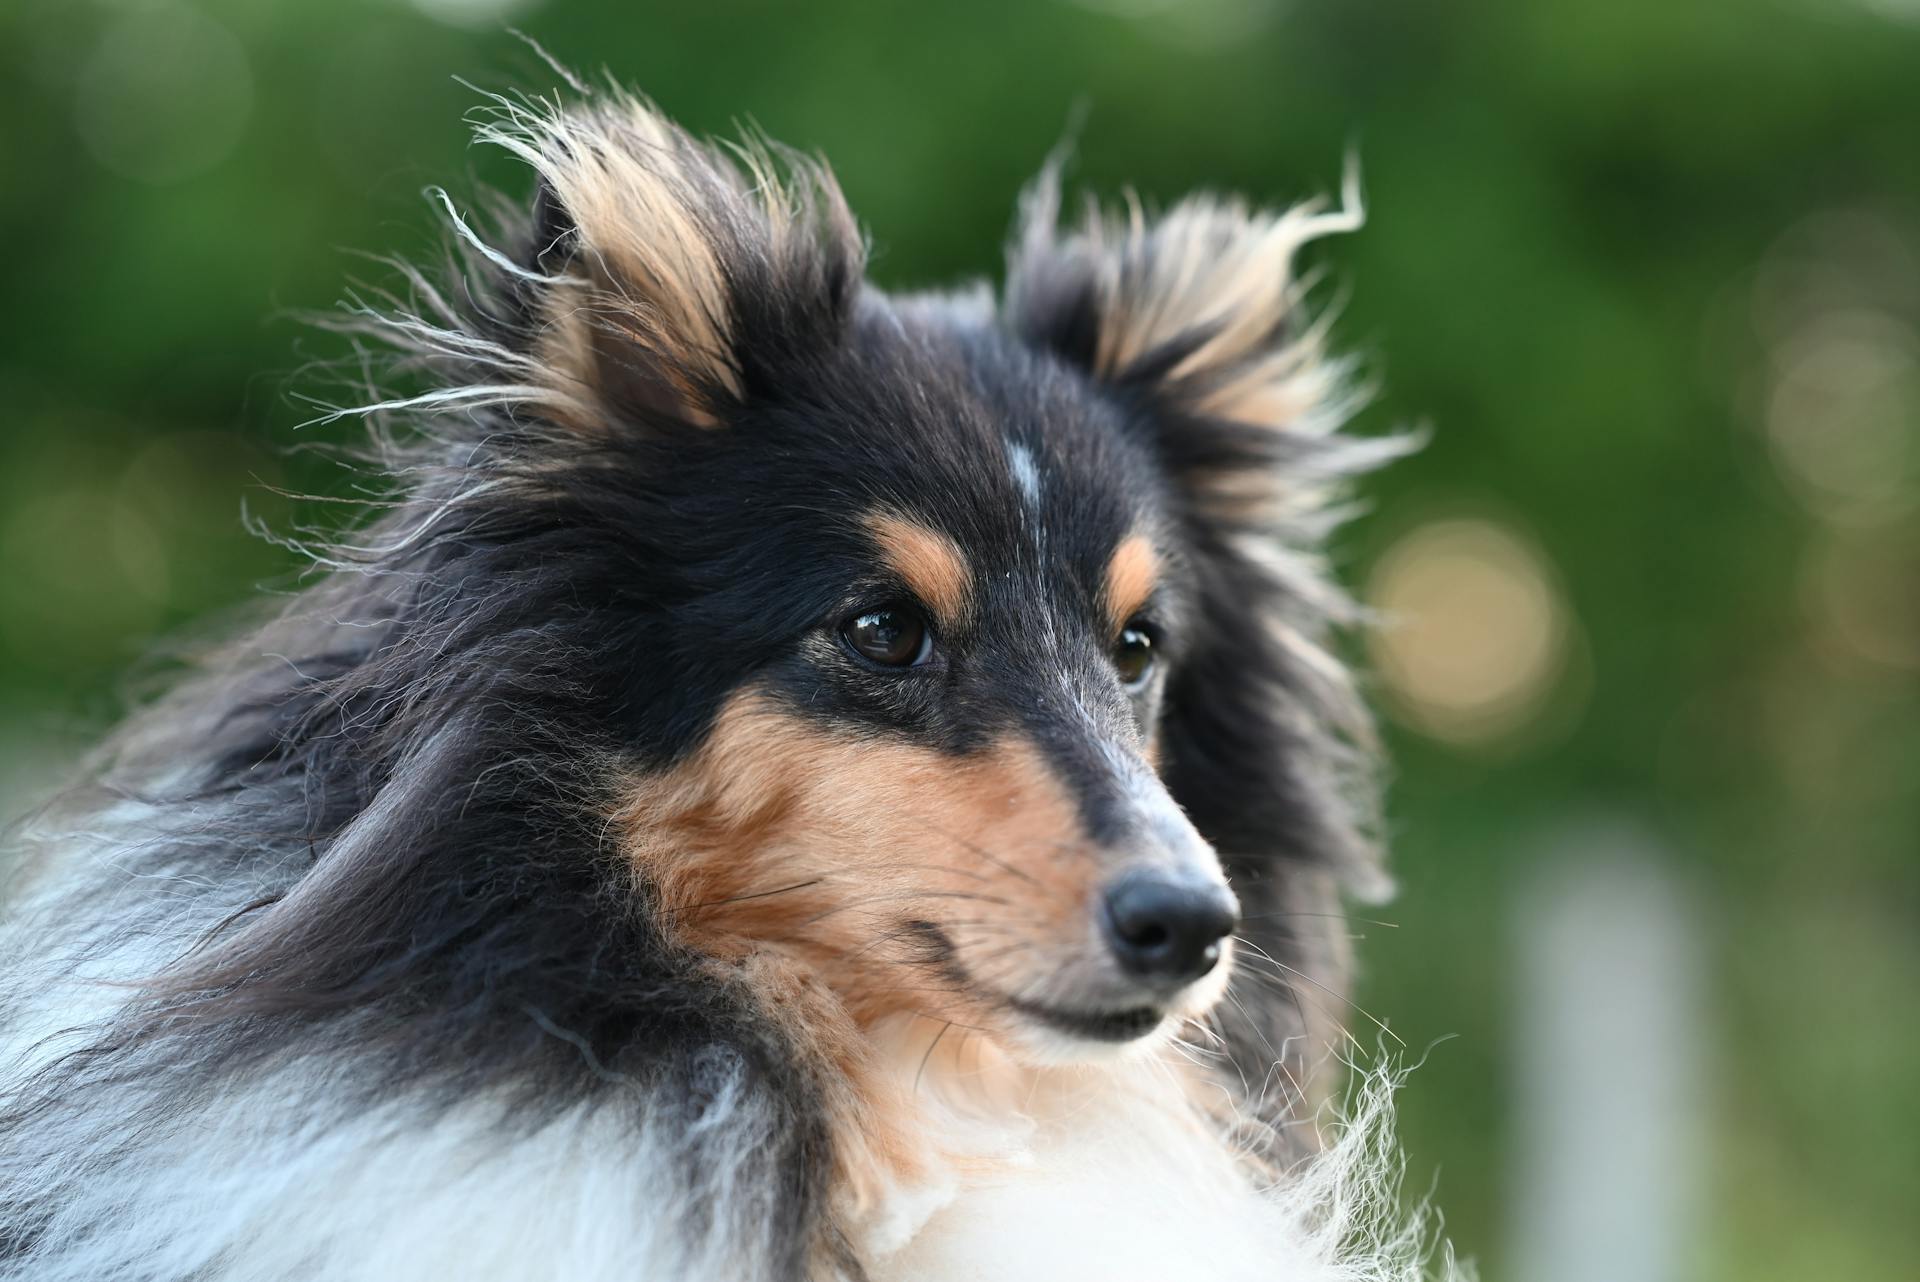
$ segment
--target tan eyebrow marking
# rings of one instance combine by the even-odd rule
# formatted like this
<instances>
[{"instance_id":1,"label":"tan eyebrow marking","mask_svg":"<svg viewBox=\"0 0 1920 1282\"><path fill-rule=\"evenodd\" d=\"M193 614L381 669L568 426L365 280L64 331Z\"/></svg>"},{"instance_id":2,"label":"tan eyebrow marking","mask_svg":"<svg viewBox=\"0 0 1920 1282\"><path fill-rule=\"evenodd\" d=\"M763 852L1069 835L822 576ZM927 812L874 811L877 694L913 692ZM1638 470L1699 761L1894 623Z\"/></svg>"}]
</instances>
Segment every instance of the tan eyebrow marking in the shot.
<instances>
[{"instance_id":1,"label":"tan eyebrow marking","mask_svg":"<svg viewBox=\"0 0 1920 1282\"><path fill-rule=\"evenodd\" d=\"M1114 551L1107 566L1104 598L1112 630L1117 635L1145 604L1158 580L1160 560L1149 539L1142 534L1134 534L1121 541Z\"/></svg>"},{"instance_id":2,"label":"tan eyebrow marking","mask_svg":"<svg viewBox=\"0 0 1920 1282\"><path fill-rule=\"evenodd\" d=\"M893 513L872 513L864 521L879 546L884 561L922 601L944 619L953 620L964 613L972 592L973 576L964 554L949 536Z\"/></svg>"}]
</instances>

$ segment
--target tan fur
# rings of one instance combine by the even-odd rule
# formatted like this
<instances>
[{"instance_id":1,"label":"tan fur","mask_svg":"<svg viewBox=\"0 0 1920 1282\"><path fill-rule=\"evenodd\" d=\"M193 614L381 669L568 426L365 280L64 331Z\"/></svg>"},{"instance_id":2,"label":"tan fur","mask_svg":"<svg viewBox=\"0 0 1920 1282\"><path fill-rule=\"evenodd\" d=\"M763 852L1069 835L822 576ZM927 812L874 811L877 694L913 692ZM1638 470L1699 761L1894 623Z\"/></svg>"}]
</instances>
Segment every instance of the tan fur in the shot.
<instances>
[{"instance_id":1,"label":"tan fur","mask_svg":"<svg viewBox=\"0 0 1920 1282\"><path fill-rule=\"evenodd\" d=\"M1305 243L1346 222L1309 204L1277 215L1250 211L1242 202L1196 197L1179 204L1150 224L1137 201L1130 201L1124 218L1108 218L1091 211L1080 232L1107 264L1100 283L1101 318L1095 371L1114 376L1161 345L1203 331L1209 335L1174 367L1170 376L1201 383L1198 407L1212 414L1276 426L1288 426L1325 394L1315 375L1322 369L1316 334L1276 347L1273 334L1299 308L1301 288L1292 270L1293 257Z\"/></svg>"},{"instance_id":2,"label":"tan fur","mask_svg":"<svg viewBox=\"0 0 1920 1282\"><path fill-rule=\"evenodd\" d=\"M826 735L750 691L730 701L700 752L675 770L636 778L613 824L666 932L723 975L746 983L803 1055L811 1056L831 1094L841 1180L854 1207L878 1201L889 1185L912 1178L922 1162L909 1101L876 1063L868 1034L883 1024L924 1027L928 1056L979 1058L1004 1015L993 996L1054 965L1046 954L1076 946L1100 869L1080 831L1077 811L1030 744L1011 739L959 760L913 746ZM935 922L951 938L972 985L964 988L931 957L911 921Z\"/></svg>"},{"instance_id":3,"label":"tan fur","mask_svg":"<svg viewBox=\"0 0 1920 1282\"><path fill-rule=\"evenodd\" d=\"M817 237L858 245L853 219L824 165L792 156L777 162L768 147L749 140L726 151L694 139L638 98L609 88L586 110L499 97L493 118L477 134L533 166L578 231L578 264L565 274L535 278L543 288L545 321L538 348L547 377L564 398L608 409L607 386L638 372L664 386L680 416L709 427L721 421L710 388L729 398L742 392L734 348L728 265L745 256L778 270Z\"/></svg>"},{"instance_id":4,"label":"tan fur","mask_svg":"<svg viewBox=\"0 0 1920 1282\"><path fill-rule=\"evenodd\" d=\"M637 779L615 824L669 934L705 955L729 961L764 951L811 965L862 1023L909 1011L975 1022L997 1018L991 1002L955 988L925 956L925 942L905 923L931 921L953 938L960 963L979 986L988 987L1045 966L1045 954L1079 938L1072 925L1086 914L1100 869L1080 830L1077 809L1028 743L1011 739L960 759L911 745L824 734L749 692L729 702L702 750L677 770Z\"/></svg>"},{"instance_id":5,"label":"tan fur","mask_svg":"<svg viewBox=\"0 0 1920 1282\"><path fill-rule=\"evenodd\" d=\"M877 543L884 563L901 577L906 586L942 620L952 622L965 614L973 589L973 576L966 558L954 541L943 533L903 517L888 513L870 514L865 523Z\"/></svg>"},{"instance_id":6,"label":"tan fur","mask_svg":"<svg viewBox=\"0 0 1920 1282\"><path fill-rule=\"evenodd\" d=\"M1150 540L1145 535L1135 534L1126 538L1115 548L1107 566L1104 585L1104 599L1112 632L1117 636L1146 603L1158 580L1160 569L1159 558Z\"/></svg>"},{"instance_id":7,"label":"tan fur","mask_svg":"<svg viewBox=\"0 0 1920 1282\"><path fill-rule=\"evenodd\" d=\"M1090 201L1077 226L1060 231L1058 173L1049 170L1028 196L1022 241L1011 262L1009 294L1018 296L1026 272L1062 258L1089 265L1098 316L1092 372L1116 378L1169 343L1199 341L1165 376L1172 393L1196 412L1268 429L1322 435L1333 431L1352 408L1342 364L1327 357L1325 325L1302 323L1308 282L1294 272L1295 258L1303 246L1325 235L1356 230L1363 221L1356 176L1350 172L1338 208L1315 200L1278 213L1251 208L1242 201L1196 195L1151 218L1135 197L1111 214ZM1278 473L1223 473L1194 477L1197 495L1211 512L1243 525L1262 526L1315 508L1326 496L1308 487L1282 490Z\"/></svg>"}]
</instances>

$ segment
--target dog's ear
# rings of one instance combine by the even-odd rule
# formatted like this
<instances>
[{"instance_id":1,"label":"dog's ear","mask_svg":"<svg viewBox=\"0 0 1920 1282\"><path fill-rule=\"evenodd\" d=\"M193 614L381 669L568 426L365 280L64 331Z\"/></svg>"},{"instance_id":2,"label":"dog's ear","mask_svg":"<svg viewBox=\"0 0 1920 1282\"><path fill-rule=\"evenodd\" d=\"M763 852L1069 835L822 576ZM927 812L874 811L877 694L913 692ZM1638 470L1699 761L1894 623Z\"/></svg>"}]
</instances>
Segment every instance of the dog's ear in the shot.
<instances>
[{"instance_id":1,"label":"dog's ear","mask_svg":"<svg viewBox=\"0 0 1920 1282\"><path fill-rule=\"evenodd\" d=\"M602 424L667 417L707 427L725 422L731 409L780 377L782 369L840 332L864 271L863 241L825 164L751 140L725 151L696 139L634 97L607 94L579 107L540 112L514 103L479 134L528 162L539 175L530 228L519 262L504 263L525 315L525 342L541 376Z\"/></svg>"},{"instance_id":2,"label":"dog's ear","mask_svg":"<svg viewBox=\"0 0 1920 1282\"><path fill-rule=\"evenodd\" d=\"M1343 471L1354 465L1354 443L1331 436L1356 406L1345 363L1326 357L1323 327L1310 323L1303 300L1310 282L1293 271L1298 250L1320 236L1357 229L1363 219L1353 177L1337 209L1314 201L1280 213L1259 212L1236 200L1194 197L1151 219L1134 199L1115 215L1091 205L1070 229L1059 226L1060 189L1057 166L1050 166L1027 193L1009 267L1007 321L1020 336L1151 405L1162 428L1161 452L1190 499L1210 516L1235 527L1271 526L1314 505L1320 495L1302 490L1337 452Z\"/></svg>"},{"instance_id":3,"label":"dog's ear","mask_svg":"<svg viewBox=\"0 0 1920 1282\"><path fill-rule=\"evenodd\" d=\"M1075 365L1130 406L1179 496L1203 614L1168 692L1162 752L1169 787L1243 880L1267 879L1276 856L1324 869L1358 894L1380 896L1389 888L1370 829L1369 728L1346 668L1327 651L1327 633L1355 613L1322 569L1320 544L1339 513L1338 492L1350 474L1404 451L1403 441L1350 439L1336 433L1357 402L1344 366L1324 352L1324 327L1308 320L1293 259L1308 240L1359 226L1358 196L1351 183L1339 208L1311 205L1272 215L1211 197L1191 199L1152 219L1133 201L1116 215L1092 207L1068 228L1060 226L1058 178L1051 167L1028 194L1011 255L1004 321L1020 338Z\"/></svg>"}]
</instances>

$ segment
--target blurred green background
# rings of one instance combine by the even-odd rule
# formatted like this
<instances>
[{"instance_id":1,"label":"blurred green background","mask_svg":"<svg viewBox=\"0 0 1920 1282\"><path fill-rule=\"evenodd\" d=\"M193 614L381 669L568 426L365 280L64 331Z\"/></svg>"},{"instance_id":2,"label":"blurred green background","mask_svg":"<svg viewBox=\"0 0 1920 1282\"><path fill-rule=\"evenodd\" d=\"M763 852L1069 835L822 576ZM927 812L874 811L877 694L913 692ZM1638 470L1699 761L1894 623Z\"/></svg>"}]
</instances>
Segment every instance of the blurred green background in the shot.
<instances>
[{"instance_id":1,"label":"blurred green background","mask_svg":"<svg viewBox=\"0 0 1920 1282\"><path fill-rule=\"evenodd\" d=\"M1083 109L1073 178L1161 203L1209 186L1277 204L1336 187L1349 144L1363 157L1372 220L1363 233L1316 249L1342 340L1382 388L1361 427L1432 426L1431 446L1375 483L1339 557L1354 584L1395 620L1366 657L1397 761L1392 811L1402 896L1365 925L1363 1003L1425 1060L1401 1096L1412 1189L1433 1190L1455 1242L1494 1278L1920 1278L1920 165L1920 0L1404 0L976 0L968 5L510 0L8 0L0 26L0 797L17 810L120 706L123 673L161 637L288 574L285 554L242 532L241 511L290 520L272 486L341 484L296 450L301 362L338 353L285 313L328 304L369 265L350 249L432 254L441 230L420 189L525 180L466 139L476 85L548 88L554 79L504 27L518 24L572 66L609 69L698 131L728 133L740 120L830 157L874 240L883 285L925 285L996 273L1015 194Z\"/></svg>"}]
</instances>

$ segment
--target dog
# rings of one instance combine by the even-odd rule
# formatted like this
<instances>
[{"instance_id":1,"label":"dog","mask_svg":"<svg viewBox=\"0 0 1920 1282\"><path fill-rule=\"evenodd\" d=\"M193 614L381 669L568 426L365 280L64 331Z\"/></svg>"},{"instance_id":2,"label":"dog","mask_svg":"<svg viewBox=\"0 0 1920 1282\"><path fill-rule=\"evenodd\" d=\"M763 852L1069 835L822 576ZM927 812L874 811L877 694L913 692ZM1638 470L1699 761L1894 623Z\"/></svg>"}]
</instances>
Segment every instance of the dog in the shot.
<instances>
[{"instance_id":1,"label":"dog","mask_svg":"<svg viewBox=\"0 0 1920 1282\"><path fill-rule=\"evenodd\" d=\"M574 83L553 97L490 97L477 132L534 171L531 209L489 231L441 190L453 255L438 277L397 263L393 291L352 295L335 323L391 362L379 393L328 414L371 421L377 510L330 540L287 535L314 563L306 586L113 734L75 786L16 830L0 943L0 1280L70 1282L469 1279L667 1280L1408 1279L1424 1275L1427 1235L1396 1218L1379 1082L1344 1126L1329 1123L1350 971L1341 897L1384 894L1369 721L1330 637L1357 619L1321 552L1351 478L1403 451L1404 441L1341 434L1357 399L1292 266L1304 243L1359 225L1358 193L1273 214L1214 197L1063 220L1057 163L1025 195L1003 288L886 295L866 283L864 239L824 163L753 137L728 147L696 139L632 94Z\"/></svg>"}]
</instances>

